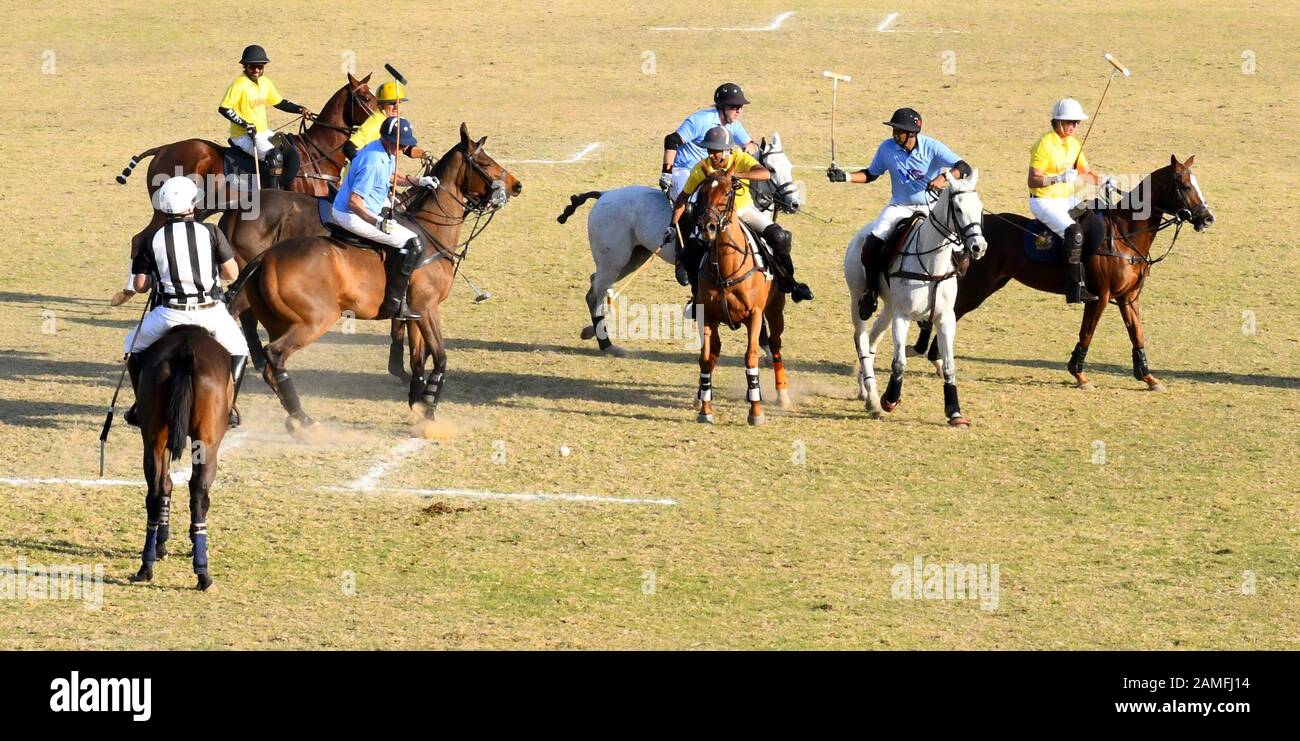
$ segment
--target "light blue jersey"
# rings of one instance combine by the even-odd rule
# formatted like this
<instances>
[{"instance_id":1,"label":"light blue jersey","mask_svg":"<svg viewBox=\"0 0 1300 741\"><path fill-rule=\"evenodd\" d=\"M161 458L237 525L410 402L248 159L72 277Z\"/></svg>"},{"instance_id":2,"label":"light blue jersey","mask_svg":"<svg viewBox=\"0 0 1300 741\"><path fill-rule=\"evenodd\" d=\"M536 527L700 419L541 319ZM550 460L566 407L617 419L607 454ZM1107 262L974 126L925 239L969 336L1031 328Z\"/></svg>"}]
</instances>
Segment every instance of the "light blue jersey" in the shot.
<instances>
[{"instance_id":1,"label":"light blue jersey","mask_svg":"<svg viewBox=\"0 0 1300 741\"><path fill-rule=\"evenodd\" d=\"M389 193L391 179L396 167L395 157L387 153L380 138L363 147L356 154L350 164L346 175L333 202L333 208L344 213L352 213L348 203L351 194L355 192L361 196L368 211L377 215L384 205Z\"/></svg>"},{"instance_id":2,"label":"light blue jersey","mask_svg":"<svg viewBox=\"0 0 1300 741\"><path fill-rule=\"evenodd\" d=\"M910 153L891 138L887 139L880 144L871 163L867 169L875 177L881 176L887 169L892 182L891 204L922 205L928 203L927 186L941 171L952 167L961 159L943 143L930 137L918 135L916 145Z\"/></svg>"},{"instance_id":3,"label":"light blue jersey","mask_svg":"<svg viewBox=\"0 0 1300 741\"><path fill-rule=\"evenodd\" d=\"M695 112L685 119L676 131L683 143L678 149L672 168L689 170L707 156L707 151L700 146L705 135L710 129L721 125L721 117L716 107L709 107ZM727 126L736 144L743 149L752 139L739 120Z\"/></svg>"}]
</instances>

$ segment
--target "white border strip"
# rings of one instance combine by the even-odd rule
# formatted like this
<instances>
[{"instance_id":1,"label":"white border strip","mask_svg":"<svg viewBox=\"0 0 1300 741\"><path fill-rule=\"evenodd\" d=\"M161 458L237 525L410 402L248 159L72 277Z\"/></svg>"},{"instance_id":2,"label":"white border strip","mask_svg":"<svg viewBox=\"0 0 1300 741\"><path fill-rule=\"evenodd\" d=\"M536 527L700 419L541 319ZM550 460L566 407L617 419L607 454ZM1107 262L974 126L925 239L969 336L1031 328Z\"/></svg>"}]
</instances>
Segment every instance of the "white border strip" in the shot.
<instances>
[{"instance_id":1,"label":"white border strip","mask_svg":"<svg viewBox=\"0 0 1300 741\"><path fill-rule=\"evenodd\" d=\"M621 498L582 494L520 493L498 492L451 488L425 489L401 488L368 489L367 492L414 495L421 498L452 497L521 501L553 501L670 506L677 504L673 499ZM358 490L348 487L321 487L326 491L356 493Z\"/></svg>"},{"instance_id":2,"label":"white border strip","mask_svg":"<svg viewBox=\"0 0 1300 741\"><path fill-rule=\"evenodd\" d=\"M888 33L893 33L893 30L887 30L890 25L898 18L900 14L896 12L887 15L878 25L876 29L877 32Z\"/></svg>"},{"instance_id":3,"label":"white border strip","mask_svg":"<svg viewBox=\"0 0 1300 741\"><path fill-rule=\"evenodd\" d=\"M573 164L581 161L589 154L600 146L601 142L593 142L588 144L569 158L564 160L540 159L505 160L500 161L507 164Z\"/></svg>"},{"instance_id":4,"label":"white border strip","mask_svg":"<svg viewBox=\"0 0 1300 741\"><path fill-rule=\"evenodd\" d=\"M710 27L651 27L649 31L664 32L713 32L718 31L741 32L772 32L780 29L786 20L795 14L795 11L786 11L779 14L765 27L751 27L747 28L731 27L718 28Z\"/></svg>"}]
</instances>

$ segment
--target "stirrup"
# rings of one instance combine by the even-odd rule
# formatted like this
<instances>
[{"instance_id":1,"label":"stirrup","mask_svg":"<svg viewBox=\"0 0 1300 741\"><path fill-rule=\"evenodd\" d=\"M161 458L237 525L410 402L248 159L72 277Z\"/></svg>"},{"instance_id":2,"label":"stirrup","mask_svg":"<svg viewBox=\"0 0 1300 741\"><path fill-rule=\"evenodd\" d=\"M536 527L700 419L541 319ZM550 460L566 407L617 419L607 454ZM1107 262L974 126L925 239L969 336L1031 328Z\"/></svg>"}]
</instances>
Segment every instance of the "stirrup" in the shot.
<instances>
[{"instance_id":1,"label":"stirrup","mask_svg":"<svg viewBox=\"0 0 1300 741\"><path fill-rule=\"evenodd\" d=\"M404 297L401 301L397 312L393 318L402 321L409 321L418 320L422 318L420 314L413 312L410 308L407 301Z\"/></svg>"},{"instance_id":2,"label":"stirrup","mask_svg":"<svg viewBox=\"0 0 1300 741\"><path fill-rule=\"evenodd\" d=\"M123 413L123 421L130 426L140 427L136 406L134 403Z\"/></svg>"},{"instance_id":3,"label":"stirrup","mask_svg":"<svg viewBox=\"0 0 1300 741\"><path fill-rule=\"evenodd\" d=\"M859 318L864 321L870 318L877 308L877 298L874 293L866 292L860 298L858 304L858 310Z\"/></svg>"},{"instance_id":4,"label":"stirrup","mask_svg":"<svg viewBox=\"0 0 1300 741\"><path fill-rule=\"evenodd\" d=\"M241 418L236 406L232 404L228 417L228 429L234 429L238 428L241 422Z\"/></svg>"}]
</instances>

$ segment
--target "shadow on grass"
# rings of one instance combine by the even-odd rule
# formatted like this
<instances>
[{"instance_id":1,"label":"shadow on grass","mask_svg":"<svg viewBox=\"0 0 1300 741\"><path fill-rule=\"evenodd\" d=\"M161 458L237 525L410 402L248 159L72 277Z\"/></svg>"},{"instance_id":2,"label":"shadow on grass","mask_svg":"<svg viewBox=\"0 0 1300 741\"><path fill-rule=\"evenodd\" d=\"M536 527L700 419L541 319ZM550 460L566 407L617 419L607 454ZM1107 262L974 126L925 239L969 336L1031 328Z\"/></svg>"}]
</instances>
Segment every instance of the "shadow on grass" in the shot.
<instances>
[{"instance_id":1,"label":"shadow on grass","mask_svg":"<svg viewBox=\"0 0 1300 741\"><path fill-rule=\"evenodd\" d=\"M1152 374L1161 381L1176 379L1203 383L1254 386L1300 390L1300 377L1292 377L1262 374L1247 374L1220 372L1168 369L1153 365ZM1067 379L1071 378L1066 369L1066 358L1057 360L984 358L959 356L963 361L1058 371ZM1085 370L1090 374L1106 373L1133 379L1131 367L1113 364L1088 362Z\"/></svg>"}]
</instances>

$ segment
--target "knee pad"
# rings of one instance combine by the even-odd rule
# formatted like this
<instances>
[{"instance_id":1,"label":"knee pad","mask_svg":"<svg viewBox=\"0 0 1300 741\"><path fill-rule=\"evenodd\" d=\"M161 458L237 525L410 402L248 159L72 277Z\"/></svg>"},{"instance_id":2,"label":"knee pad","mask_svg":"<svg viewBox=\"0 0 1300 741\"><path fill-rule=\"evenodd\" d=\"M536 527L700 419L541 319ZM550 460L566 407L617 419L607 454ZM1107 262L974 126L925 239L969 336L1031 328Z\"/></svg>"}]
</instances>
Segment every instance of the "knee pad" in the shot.
<instances>
[{"instance_id":1,"label":"knee pad","mask_svg":"<svg viewBox=\"0 0 1300 741\"><path fill-rule=\"evenodd\" d=\"M282 171L284 164L284 155L282 151L278 149L273 149L266 154L263 161L272 172Z\"/></svg>"},{"instance_id":2,"label":"knee pad","mask_svg":"<svg viewBox=\"0 0 1300 741\"><path fill-rule=\"evenodd\" d=\"M772 249L775 254L784 255L789 255L791 251L792 237L791 233L780 226L776 224L772 224L764 229L762 237Z\"/></svg>"}]
</instances>

